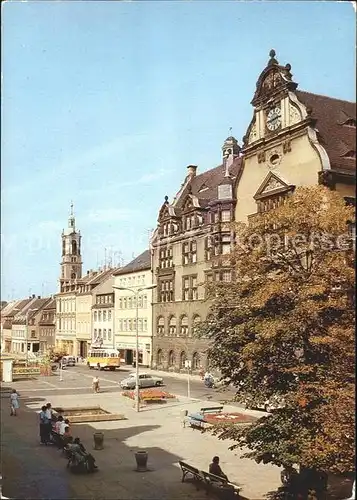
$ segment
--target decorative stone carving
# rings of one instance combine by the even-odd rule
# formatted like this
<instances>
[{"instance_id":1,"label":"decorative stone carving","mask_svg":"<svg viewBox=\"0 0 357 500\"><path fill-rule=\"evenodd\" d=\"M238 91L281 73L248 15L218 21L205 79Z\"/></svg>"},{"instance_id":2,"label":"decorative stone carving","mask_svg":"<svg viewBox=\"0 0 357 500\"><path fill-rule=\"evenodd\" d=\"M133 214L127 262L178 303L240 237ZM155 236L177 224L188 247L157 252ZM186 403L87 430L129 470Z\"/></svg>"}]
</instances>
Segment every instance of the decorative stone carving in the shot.
<instances>
[{"instance_id":1,"label":"decorative stone carving","mask_svg":"<svg viewBox=\"0 0 357 500\"><path fill-rule=\"evenodd\" d=\"M258 163L262 163L265 162L266 158L266 156L265 151L260 151L262 152L259 152L257 156L258 162Z\"/></svg>"},{"instance_id":2,"label":"decorative stone carving","mask_svg":"<svg viewBox=\"0 0 357 500\"><path fill-rule=\"evenodd\" d=\"M272 177L264 189L261 194L277 189L283 187L282 183L279 182L276 178Z\"/></svg>"},{"instance_id":3,"label":"decorative stone carving","mask_svg":"<svg viewBox=\"0 0 357 500\"><path fill-rule=\"evenodd\" d=\"M248 142L249 144L257 140L258 137L257 132L257 128L256 123L254 123L250 131Z\"/></svg>"},{"instance_id":4,"label":"decorative stone carving","mask_svg":"<svg viewBox=\"0 0 357 500\"><path fill-rule=\"evenodd\" d=\"M301 114L299 110L294 106L290 103L289 106L289 125L293 125L301 121Z\"/></svg>"},{"instance_id":5,"label":"decorative stone carving","mask_svg":"<svg viewBox=\"0 0 357 500\"><path fill-rule=\"evenodd\" d=\"M283 153L285 154L289 152L291 152L291 141L289 140L287 140L283 142Z\"/></svg>"}]
</instances>

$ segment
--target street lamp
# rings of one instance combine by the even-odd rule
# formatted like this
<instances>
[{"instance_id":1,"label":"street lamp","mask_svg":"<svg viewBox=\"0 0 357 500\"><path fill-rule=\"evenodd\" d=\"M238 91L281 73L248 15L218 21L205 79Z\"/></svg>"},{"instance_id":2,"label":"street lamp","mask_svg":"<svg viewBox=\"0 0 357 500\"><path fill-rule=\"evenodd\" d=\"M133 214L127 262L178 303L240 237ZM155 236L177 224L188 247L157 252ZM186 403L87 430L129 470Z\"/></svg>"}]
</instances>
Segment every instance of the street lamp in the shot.
<instances>
[{"instance_id":1,"label":"street lamp","mask_svg":"<svg viewBox=\"0 0 357 500\"><path fill-rule=\"evenodd\" d=\"M148 290L156 288L156 284L149 285L139 288L136 290L132 288L124 287L113 286L113 288L124 291L128 291L132 292L135 296L136 300L136 376L135 397L135 407L137 412L141 411L140 410L139 399L139 340L138 317L138 301L139 293L145 290ZM114 335L115 333L115 324L114 326Z\"/></svg>"}]
</instances>

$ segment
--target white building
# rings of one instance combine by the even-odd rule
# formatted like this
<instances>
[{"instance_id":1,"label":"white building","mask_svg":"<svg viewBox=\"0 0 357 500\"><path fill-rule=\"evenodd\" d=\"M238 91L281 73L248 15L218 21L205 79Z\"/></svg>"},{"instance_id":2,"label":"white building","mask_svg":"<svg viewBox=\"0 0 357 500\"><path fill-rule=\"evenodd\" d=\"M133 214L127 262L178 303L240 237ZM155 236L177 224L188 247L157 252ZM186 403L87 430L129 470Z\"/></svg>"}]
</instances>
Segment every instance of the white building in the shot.
<instances>
[{"instance_id":1,"label":"white building","mask_svg":"<svg viewBox=\"0 0 357 500\"><path fill-rule=\"evenodd\" d=\"M132 364L135 359L136 347L136 334L138 330L139 348L139 365L147 366L151 366L152 354L152 289L144 289L152 284L151 259L150 251L147 250L140 255L126 266L114 273L114 286L124 288L122 291L114 288L115 294L115 347L120 350L122 363ZM138 316L138 324L136 324L136 316Z\"/></svg>"},{"instance_id":2,"label":"white building","mask_svg":"<svg viewBox=\"0 0 357 500\"><path fill-rule=\"evenodd\" d=\"M111 273L105 281L96 287L93 293L93 304L91 312L92 316L92 345L109 348L115 348L114 333L114 300L115 296L113 288L114 279ZM112 270L114 273L116 270Z\"/></svg>"}]
</instances>

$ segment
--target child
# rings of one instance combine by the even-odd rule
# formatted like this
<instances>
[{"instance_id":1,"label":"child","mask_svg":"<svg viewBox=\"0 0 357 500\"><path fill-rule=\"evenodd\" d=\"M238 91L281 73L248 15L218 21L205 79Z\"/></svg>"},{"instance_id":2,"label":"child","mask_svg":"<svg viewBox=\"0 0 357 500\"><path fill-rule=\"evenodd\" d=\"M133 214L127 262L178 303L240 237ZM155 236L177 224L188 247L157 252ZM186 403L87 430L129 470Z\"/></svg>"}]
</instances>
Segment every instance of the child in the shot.
<instances>
[{"instance_id":1,"label":"child","mask_svg":"<svg viewBox=\"0 0 357 500\"><path fill-rule=\"evenodd\" d=\"M20 407L19 402L19 395L16 390L14 388L10 396L10 415L13 416L17 416L17 411L19 408Z\"/></svg>"}]
</instances>

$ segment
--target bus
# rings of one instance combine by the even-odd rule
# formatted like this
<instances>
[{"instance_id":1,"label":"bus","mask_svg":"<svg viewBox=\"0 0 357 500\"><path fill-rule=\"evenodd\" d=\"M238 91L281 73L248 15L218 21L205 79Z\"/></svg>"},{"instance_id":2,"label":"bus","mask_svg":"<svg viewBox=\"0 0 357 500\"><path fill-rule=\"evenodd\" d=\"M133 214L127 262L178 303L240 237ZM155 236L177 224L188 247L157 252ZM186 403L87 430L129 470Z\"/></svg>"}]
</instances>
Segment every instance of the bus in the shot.
<instances>
[{"instance_id":1,"label":"bus","mask_svg":"<svg viewBox=\"0 0 357 500\"><path fill-rule=\"evenodd\" d=\"M108 369L114 371L115 369L120 367L120 356L118 351L114 349L98 348L93 348L88 352L87 361L87 366L91 369L97 368L99 363L101 370Z\"/></svg>"}]
</instances>

